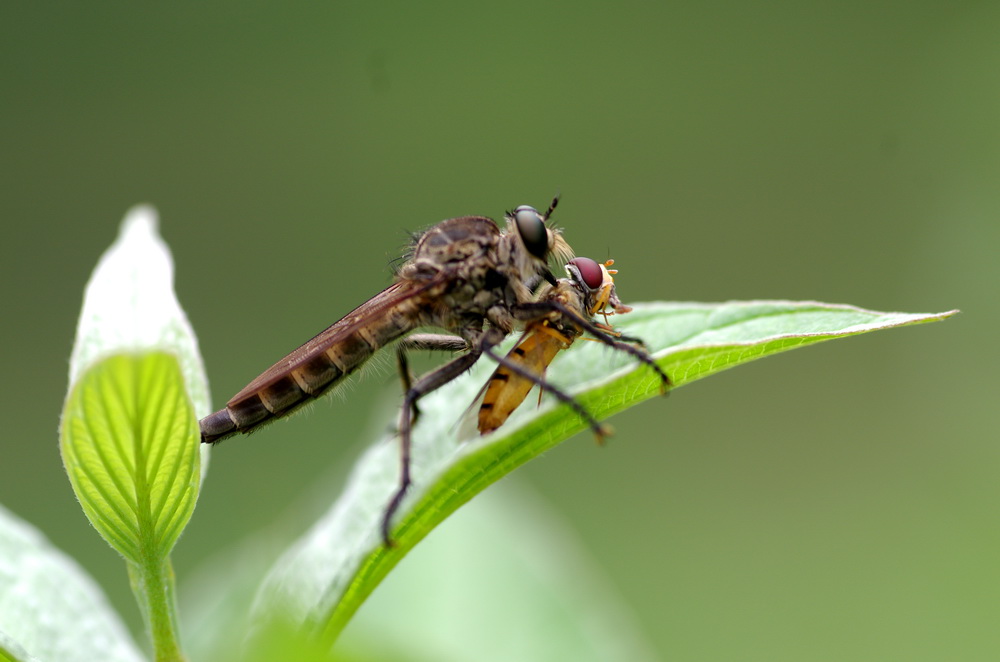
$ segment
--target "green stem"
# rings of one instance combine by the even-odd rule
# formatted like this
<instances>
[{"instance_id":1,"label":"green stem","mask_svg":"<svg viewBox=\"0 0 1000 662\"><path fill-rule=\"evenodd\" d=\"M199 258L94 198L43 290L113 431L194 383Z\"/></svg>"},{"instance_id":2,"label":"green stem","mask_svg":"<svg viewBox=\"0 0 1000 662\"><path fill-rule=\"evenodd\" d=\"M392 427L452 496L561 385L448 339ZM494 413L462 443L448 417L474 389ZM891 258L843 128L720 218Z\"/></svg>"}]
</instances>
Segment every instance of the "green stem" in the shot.
<instances>
[{"instance_id":1,"label":"green stem","mask_svg":"<svg viewBox=\"0 0 1000 662\"><path fill-rule=\"evenodd\" d=\"M185 662L186 658L182 653L179 641L177 622L174 573L169 558L161 560L153 555L146 555L141 564L127 563L131 586L141 609L147 629L151 636L155 662Z\"/></svg>"}]
</instances>

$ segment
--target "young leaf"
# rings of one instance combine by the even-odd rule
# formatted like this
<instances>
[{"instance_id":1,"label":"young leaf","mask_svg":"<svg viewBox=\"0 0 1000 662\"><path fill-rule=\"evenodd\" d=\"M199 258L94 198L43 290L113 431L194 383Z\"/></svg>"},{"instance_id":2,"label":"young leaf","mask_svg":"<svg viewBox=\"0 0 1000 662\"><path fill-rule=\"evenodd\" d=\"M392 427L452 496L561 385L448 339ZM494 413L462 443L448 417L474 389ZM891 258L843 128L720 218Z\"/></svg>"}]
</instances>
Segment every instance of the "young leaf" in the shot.
<instances>
[{"instance_id":1,"label":"young leaf","mask_svg":"<svg viewBox=\"0 0 1000 662\"><path fill-rule=\"evenodd\" d=\"M157 232L156 212L150 207L136 207L127 214L115 243L104 253L87 286L70 365L70 388L61 425L61 448L68 475L87 516L105 539L132 564L166 557L190 516L197 493L201 452L195 418L209 412L207 384L195 337L173 291L173 266L169 251Z\"/></svg>"},{"instance_id":2,"label":"young leaf","mask_svg":"<svg viewBox=\"0 0 1000 662\"><path fill-rule=\"evenodd\" d=\"M102 257L86 289L70 367L70 388L61 423L60 446L65 467L84 511L100 534L126 558L130 581L151 634L156 660L182 659L177 636L173 573L168 554L193 512L200 479L199 464L206 451L201 446L196 418L209 413L207 384L195 337L173 292L173 266L168 249L156 232L156 212L147 206L129 211L116 241Z\"/></svg>"},{"instance_id":3,"label":"young leaf","mask_svg":"<svg viewBox=\"0 0 1000 662\"><path fill-rule=\"evenodd\" d=\"M421 400L421 418L415 429L412 467L415 484L398 512L392 534L397 547L385 548L379 533L379 521L398 480L399 458L391 436L367 452L358 463L341 498L320 521L278 561L259 592L254 609L259 619L291 619L332 643L361 603L406 552L447 516L494 481L586 427L580 417L567 407L554 405L548 398L540 408L522 406L500 429L487 437L464 440L457 433L461 408L471 401L493 367L483 360L471 373ZM628 335L641 338L677 387L700 378L755 359L805 345L891 327L942 320L957 311L935 314L880 313L849 306L810 302L754 301L716 304L658 303L639 305L627 316L615 319L617 329ZM604 417L659 394L660 381L654 373L623 355L593 343L578 342L555 359L546 376L556 385L576 385L568 390L597 417Z\"/></svg>"},{"instance_id":4,"label":"young leaf","mask_svg":"<svg viewBox=\"0 0 1000 662\"><path fill-rule=\"evenodd\" d=\"M166 558L193 511L199 484L200 439L195 418L176 359L170 354L154 352L142 355L128 354L108 357L91 366L78 379L66 403L62 420L60 447L67 473L84 511L98 532L125 558L138 566L152 558Z\"/></svg>"},{"instance_id":5,"label":"young leaf","mask_svg":"<svg viewBox=\"0 0 1000 662\"><path fill-rule=\"evenodd\" d=\"M143 659L124 626L95 583L75 562L53 546L40 532L0 506L0 649L0 660L8 659L23 662L34 660L77 662L105 661L110 662L137 662Z\"/></svg>"}]
</instances>

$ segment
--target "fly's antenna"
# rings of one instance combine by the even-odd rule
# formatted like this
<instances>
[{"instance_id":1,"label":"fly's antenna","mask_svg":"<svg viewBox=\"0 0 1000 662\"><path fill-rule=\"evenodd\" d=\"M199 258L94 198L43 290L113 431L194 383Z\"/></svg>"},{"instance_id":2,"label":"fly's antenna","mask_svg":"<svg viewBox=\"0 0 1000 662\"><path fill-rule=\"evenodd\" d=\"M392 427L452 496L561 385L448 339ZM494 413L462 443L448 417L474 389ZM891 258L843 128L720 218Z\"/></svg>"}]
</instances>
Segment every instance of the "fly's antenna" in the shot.
<instances>
[{"instance_id":1,"label":"fly's antenna","mask_svg":"<svg viewBox=\"0 0 1000 662\"><path fill-rule=\"evenodd\" d=\"M542 222L547 222L550 218L552 214L557 206L560 199L560 194L557 194L552 201L544 215L542 217Z\"/></svg>"}]
</instances>

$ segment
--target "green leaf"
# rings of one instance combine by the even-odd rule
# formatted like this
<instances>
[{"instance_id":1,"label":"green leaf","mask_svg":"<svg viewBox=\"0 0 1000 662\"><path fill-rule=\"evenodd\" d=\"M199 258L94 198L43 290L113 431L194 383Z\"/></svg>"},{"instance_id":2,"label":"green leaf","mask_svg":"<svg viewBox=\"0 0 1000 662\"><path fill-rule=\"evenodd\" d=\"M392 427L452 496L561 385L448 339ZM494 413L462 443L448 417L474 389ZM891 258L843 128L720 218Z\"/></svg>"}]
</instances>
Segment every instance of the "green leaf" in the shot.
<instances>
[{"instance_id":1,"label":"green leaf","mask_svg":"<svg viewBox=\"0 0 1000 662\"><path fill-rule=\"evenodd\" d=\"M367 452L357 465L341 498L322 519L278 561L260 591L254 608L258 618L289 618L332 643L355 611L393 566L436 525L487 486L585 427L578 414L545 398L541 407L522 406L502 428L483 438L463 434L457 420L465 403L471 403L493 367L483 360L468 376L453 382L421 401L422 416L415 430L412 468L415 481L397 516L393 532L396 548L383 547L378 531L380 517L397 483L399 456L391 435ZM734 366L800 346L886 328L945 319L957 311L935 314L880 313L849 306L810 302L756 301L715 304L640 303L628 316L614 318L617 328L626 334L643 339L660 366L672 377L674 388ZM576 385L567 389L596 416L605 417L660 393L657 375L620 352L612 352L597 343L578 342L555 359L546 376L555 385Z\"/></svg>"},{"instance_id":2,"label":"green leaf","mask_svg":"<svg viewBox=\"0 0 1000 662\"><path fill-rule=\"evenodd\" d=\"M98 531L126 560L131 584L151 634L156 660L183 659L177 638L173 570L168 555L193 512L207 449L201 448L197 419L209 412L208 387L195 337L173 291L173 266L169 251L157 232L155 210L139 206L128 213L116 241L101 258L87 286L70 365L70 387L61 422L60 447L69 478L85 513Z\"/></svg>"},{"instance_id":3,"label":"green leaf","mask_svg":"<svg viewBox=\"0 0 1000 662\"><path fill-rule=\"evenodd\" d=\"M61 447L67 471L85 512L103 537L129 561L138 562L141 544L152 544L165 556L191 515L197 488L190 492L189 469L198 466L199 458L184 457L199 452L207 463L206 452L195 439L196 419L210 412L207 381L194 334L173 292L173 265L169 250L157 233L157 214L150 206L137 206L128 212L116 240L101 258L87 286L70 363L70 394L65 405L61 431ZM78 383L86 376L86 388Z\"/></svg>"},{"instance_id":4,"label":"green leaf","mask_svg":"<svg viewBox=\"0 0 1000 662\"><path fill-rule=\"evenodd\" d=\"M112 547L133 563L167 555L189 518L197 496L200 449L196 416L209 412L207 386L196 340L173 291L173 266L169 251L158 235L155 211L149 207L138 207L128 212L116 241L102 257L87 286L70 365L70 388L61 423L61 450L68 475L87 516Z\"/></svg>"},{"instance_id":5,"label":"green leaf","mask_svg":"<svg viewBox=\"0 0 1000 662\"><path fill-rule=\"evenodd\" d=\"M0 506L0 628L0 660L47 660L65 662L90 662L97 660L112 662L134 662L143 659L122 623L96 584L74 561L57 549L36 529Z\"/></svg>"},{"instance_id":6,"label":"green leaf","mask_svg":"<svg viewBox=\"0 0 1000 662\"><path fill-rule=\"evenodd\" d=\"M67 401L63 414L60 445L67 473L83 509L98 532L126 559L138 565L151 558L166 558L193 511L199 484L200 439L197 424L177 361L173 355L156 352L140 355L111 356L90 367L77 381Z\"/></svg>"}]
</instances>

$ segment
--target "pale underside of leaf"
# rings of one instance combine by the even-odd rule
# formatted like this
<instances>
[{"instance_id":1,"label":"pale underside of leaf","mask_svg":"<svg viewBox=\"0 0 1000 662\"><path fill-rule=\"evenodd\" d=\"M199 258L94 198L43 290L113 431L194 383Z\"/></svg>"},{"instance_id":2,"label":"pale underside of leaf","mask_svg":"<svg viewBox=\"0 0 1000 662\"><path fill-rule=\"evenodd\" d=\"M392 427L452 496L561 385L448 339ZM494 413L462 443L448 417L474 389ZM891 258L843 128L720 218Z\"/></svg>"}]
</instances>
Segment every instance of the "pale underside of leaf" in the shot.
<instances>
[{"instance_id":1,"label":"pale underside of leaf","mask_svg":"<svg viewBox=\"0 0 1000 662\"><path fill-rule=\"evenodd\" d=\"M70 385L74 383L84 369L104 357L125 352L169 351L177 356L199 419L210 412L207 381L196 338L172 288L174 268L169 249L158 233L158 217L154 208L142 205L130 210L121 225L117 239L102 256L87 285L70 363Z\"/></svg>"},{"instance_id":2,"label":"pale underside of leaf","mask_svg":"<svg viewBox=\"0 0 1000 662\"><path fill-rule=\"evenodd\" d=\"M136 662L143 659L123 624L96 584L73 560L57 549L37 530L0 507L0 628L0 650L6 649L12 659L20 661L35 660L58 660L68 662L90 662L95 659L110 662Z\"/></svg>"}]
</instances>

